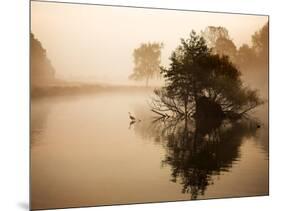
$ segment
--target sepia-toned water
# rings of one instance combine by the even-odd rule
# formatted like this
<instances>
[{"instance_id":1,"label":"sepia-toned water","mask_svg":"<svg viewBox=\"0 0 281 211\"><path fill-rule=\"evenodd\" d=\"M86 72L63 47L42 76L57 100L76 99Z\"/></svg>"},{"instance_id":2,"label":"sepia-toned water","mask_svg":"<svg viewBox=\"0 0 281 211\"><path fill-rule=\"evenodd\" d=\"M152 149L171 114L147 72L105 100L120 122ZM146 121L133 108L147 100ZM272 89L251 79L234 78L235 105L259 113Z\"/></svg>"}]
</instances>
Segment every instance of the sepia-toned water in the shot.
<instances>
[{"instance_id":1,"label":"sepia-toned water","mask_svg":"<svg viewBox=\"0 0 281 211\"><path fill-rule=\"evenodd\" d=\"M163 126L152 123L152 116L156 116L150 111L148 104L152 92L147 90L126 91L107 91L90 94L71 96L44 97L31 100L31 189L32 209L55 208L151 202L198 199L260 195L268 195L268 142L267 103L257 109L253 115L258 122L259 127L254 123L244 122L238 123L230 127L224 126L212 133L205 134L197 144L189 140L195 133L186 133L181 127L164 131ZM128 111L139 120L132 123L129 118Z\"/></svg>"}]
</instances>

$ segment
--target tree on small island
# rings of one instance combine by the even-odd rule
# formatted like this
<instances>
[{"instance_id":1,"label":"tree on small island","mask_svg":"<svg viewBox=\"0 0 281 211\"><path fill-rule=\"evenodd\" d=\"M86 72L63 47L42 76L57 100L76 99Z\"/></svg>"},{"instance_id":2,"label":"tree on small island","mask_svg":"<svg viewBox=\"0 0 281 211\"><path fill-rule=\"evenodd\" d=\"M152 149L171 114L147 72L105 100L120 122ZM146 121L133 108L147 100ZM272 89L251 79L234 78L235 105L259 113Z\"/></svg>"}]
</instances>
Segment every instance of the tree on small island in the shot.
<instances>
[{"instance_id":1,"label":"tree on small island","mask_svg":"<svg viewBox=\"0 0 281 211\"><path fill-rule=\"evenodd\" d=\"M241 79L241 73L231 61L228 56L215 54L211 52L211 48L208 47L204 38L192 31L188 39L181 39L181 43L172 54L170 58L171 62L168 68L161 67L161 73L165 80L165 86L155 90L155 96L151 102L152 110L164 118L173 116L176 117L182 117L186 119L190 117L196 117L200 119L220 117L226 117L234 119L239 118L244 115L249 111L262 103L262 101L259 97L257 91L244 86Z\"/></svg>"},{"instance_id":2,"label":"tree on small island","mask_svg":"<svg viewBox=\"0 0 281 211\"><path fill-rule=\"evenodd\" d=\"M150 79L156 76L160 77L160 67L159 69L161 58L161 49L163 48L163 44L154 42L155 43L142 43L139 48L135 48L133 55L135 68L134 66L133 73L129 76L129 80L130 79L138 81L141 80L145 80L146 82L146 87L148 86L149 80Z\"/></svg>"}]
</instances>

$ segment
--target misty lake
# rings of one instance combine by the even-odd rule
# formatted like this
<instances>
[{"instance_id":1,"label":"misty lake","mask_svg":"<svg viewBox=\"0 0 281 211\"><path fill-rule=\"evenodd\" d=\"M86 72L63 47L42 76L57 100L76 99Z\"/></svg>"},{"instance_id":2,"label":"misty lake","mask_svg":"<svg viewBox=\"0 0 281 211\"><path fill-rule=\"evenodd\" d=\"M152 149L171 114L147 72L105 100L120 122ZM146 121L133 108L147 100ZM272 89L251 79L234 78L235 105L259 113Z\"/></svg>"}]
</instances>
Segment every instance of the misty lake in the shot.
<instances>
[{"instance_id":1,"label":"misty lake","mask_svg":"<svg viewBox=\"0 0 281 211\"><path fill-rule=\"evenodd\" d=\"M215 134L206 134L198 146L191 145L188 141L179 141L183 136L179 129L164 133L157 124L152 123L152 116L156 116L150 111L148 104L152 91L145 89L136 90L102 91L97 93L66 96L57 96L32 99L31 104L31 183L32 209L43 208L68 207L152 202L229 197L260 195L268 195L268 107L266 103L255 110L254 115L260 123L260 129L248 123L238 123L232 127L216 130ZM128 112L141 120L130 124ZM219 137L219 140L210 142L210 137Z\"/></svg>"}]
</instances>

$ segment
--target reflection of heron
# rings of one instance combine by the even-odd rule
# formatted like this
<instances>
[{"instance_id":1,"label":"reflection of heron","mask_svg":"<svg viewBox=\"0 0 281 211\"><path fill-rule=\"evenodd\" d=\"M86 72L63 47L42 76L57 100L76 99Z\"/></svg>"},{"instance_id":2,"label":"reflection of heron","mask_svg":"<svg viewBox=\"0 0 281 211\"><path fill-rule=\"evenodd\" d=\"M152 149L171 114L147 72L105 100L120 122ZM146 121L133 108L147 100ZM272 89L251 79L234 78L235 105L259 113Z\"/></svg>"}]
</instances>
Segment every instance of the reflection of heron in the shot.
<instances>
[{"instance_id":1,"label":"reflection of heron","mask_svg":"<svg viewBox=\"0 0 281 211\"><path fill-rule=\"evenodd\" d=\"M135 121L131 121L129 125L129 128L127 129L131 129L131 126L137 122Z\"/></svg>"},{"instance_id":2,"label":"reflection of heron","mask_svg":"<svg viewBox=\"0 0 281 211\"><path fill-rule=\"evenodd\" d=\"M133 115L129 112L128 111L129 117L131 121L129 125L129 130L131 127L131 126L137 122L141 122L141 120L136 118L137 117L131 116Z\"/></svg>"},{"instance_id":3,"label":"reflection of heron","mask_svg":"<svg viewBox=\"0 0 281 211\"><path fill-rule=\"evenodd\" d=\"M132 121L136 121L136 118L134 116L133 117L129 111L128 114L129 112L129 117Z\"/></svg>"}]
</instances>

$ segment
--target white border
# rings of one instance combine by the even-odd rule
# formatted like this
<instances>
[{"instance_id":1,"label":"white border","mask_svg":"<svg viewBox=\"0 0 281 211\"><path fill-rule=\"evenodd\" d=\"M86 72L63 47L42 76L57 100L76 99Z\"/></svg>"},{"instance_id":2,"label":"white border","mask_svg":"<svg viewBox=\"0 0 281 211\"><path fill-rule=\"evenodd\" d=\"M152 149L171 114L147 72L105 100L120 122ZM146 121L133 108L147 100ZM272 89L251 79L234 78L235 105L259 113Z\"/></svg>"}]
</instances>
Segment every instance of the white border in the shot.
<instances>
[{"instance_id":1,"label":"white border","mask_svg":"<svg viewBox=\"0 0 281 211\"><path fill-rule=\"evenodd\" d=\"M25 0L8 0L2 2L0 9L0 24L1 28L0 47L0 60L1 64L0 91L1 102L0 113L0 138L1 142L0 149L0 197L1 201L0 206L0 210L27 210L29 180L28 182L29 162L29 115L28 111L29 105L29 47L28 43L29 35L29 1ZM192 1L188 0L184 1L180 0L122 0L66 0L69 2L83 2L99 4L108 4L134 6L149 7L212 11L242 13L266 14L270 15L270 126L270 197L258 197L231 199L227 199L196 201L135 205L112 206L89 208L82 208L82 210L99 210L103 211L118 210L141 210L145 209L162 210L227 210L231 211L244 210L270 210L279 207L280 170L279 157L281 147L278 132L280 123L280 107L281 109L279 94L280 75L281 71L279 67L280 59L280 40L281 36L280 31L280 9L278 1L274 0L201 0ZM77 209L66 209L69 210L79 210Z\"/></svg>"}]
</instances>

